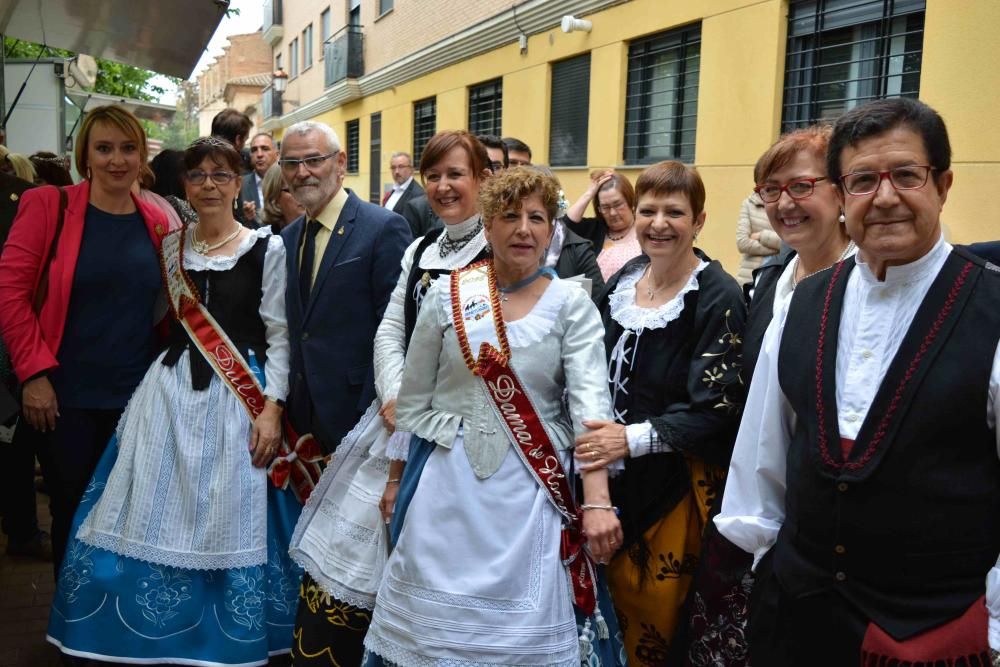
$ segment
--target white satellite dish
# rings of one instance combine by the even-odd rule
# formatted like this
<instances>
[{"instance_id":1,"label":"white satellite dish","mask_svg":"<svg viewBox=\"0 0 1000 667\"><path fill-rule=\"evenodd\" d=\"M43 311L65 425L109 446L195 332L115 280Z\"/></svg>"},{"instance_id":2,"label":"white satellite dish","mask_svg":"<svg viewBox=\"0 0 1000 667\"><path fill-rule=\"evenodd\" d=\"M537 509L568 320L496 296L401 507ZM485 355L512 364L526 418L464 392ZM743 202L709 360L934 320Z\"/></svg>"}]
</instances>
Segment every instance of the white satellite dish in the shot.
<instances>
[{"instance_id":1,"label":"white satellite dish","mask_svg":"<svg viewBox=\"0 0 1000 667\"><path fill-rule=\"evenodd\" d=\"M96 60L91 56L84 54L79 54L69 62L68 73L73 81L67 83L71 87L87 88L91 88L95 85L98 72L98 66Z\"/></svg>"}]
</instances>

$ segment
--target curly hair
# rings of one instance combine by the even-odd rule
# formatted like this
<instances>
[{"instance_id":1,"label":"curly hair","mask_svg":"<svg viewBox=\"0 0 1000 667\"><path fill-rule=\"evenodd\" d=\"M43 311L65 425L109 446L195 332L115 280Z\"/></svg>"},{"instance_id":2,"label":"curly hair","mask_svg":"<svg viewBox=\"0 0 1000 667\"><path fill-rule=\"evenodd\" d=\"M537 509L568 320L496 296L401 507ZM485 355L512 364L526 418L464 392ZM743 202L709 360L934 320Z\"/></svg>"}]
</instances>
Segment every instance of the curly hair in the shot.
<instances>
[{"instance_id":1,"label":"curly hair","mask_svg":"<svg viewBox=\"0 0 1000 667\"><path fill-rule=\"evenodd\" d=\"M484 221L490 221L509 208L519 209L523 200L534 193L540 195L551 225L557 213L559 204L559 187L556 179L530 167L516 167L504 171L484 181L480 187L479 202Z\"/></svg>"}]
</instances>

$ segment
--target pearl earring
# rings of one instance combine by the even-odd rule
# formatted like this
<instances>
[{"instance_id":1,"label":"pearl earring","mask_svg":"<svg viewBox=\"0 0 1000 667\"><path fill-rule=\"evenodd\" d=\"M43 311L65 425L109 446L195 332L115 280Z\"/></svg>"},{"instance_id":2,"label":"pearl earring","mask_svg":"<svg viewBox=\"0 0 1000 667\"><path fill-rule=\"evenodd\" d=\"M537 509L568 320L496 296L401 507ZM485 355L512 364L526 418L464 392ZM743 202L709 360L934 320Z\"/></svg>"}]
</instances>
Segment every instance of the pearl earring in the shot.
<instances>
[{"instance_id":1,"label":"pearl earring","mask_svg":"<svg viewBox=\"0 0 1000 667\"><path fill-rule=\"evenodd\" d=\"M844 214L845 213L841 213L838 218L839 223L841 224L845 224L846 222L846 218Z\"/></svg>"}]
</instances>

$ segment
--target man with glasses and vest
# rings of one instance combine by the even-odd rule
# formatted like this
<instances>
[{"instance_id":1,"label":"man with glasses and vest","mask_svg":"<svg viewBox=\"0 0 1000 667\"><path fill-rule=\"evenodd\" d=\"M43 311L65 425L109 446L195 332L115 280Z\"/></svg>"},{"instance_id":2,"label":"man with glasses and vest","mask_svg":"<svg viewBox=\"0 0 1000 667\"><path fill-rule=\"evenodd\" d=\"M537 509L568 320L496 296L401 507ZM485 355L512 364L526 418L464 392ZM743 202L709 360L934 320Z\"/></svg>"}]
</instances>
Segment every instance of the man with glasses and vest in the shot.
<instances>
[{"instance_id":1,"label":"man with glasses and vest","mask_svg":"<svg viewBox=\"0 0 1000 667\"><path fill-rule=\"evenodd\" d=\"M859 106L837 120L828 148L827 175L837 184L847 231L858 247L858 254L798 283L784 321L774 320L766 333L738 435L717 526L724 536L755 556L756 581L750 604L749 644L752 663L769 667L926 664L997 665L1000 636L1000 462L997 416L1000 409L1000 278L997 267L943 240L940 218L953 178L950 143L943 120L933 109L914 99L886 99Z\"/></svg>"},{"instance_id":2,"label":"man with glasses and vest","mask_svg":"<svg viewBox=\"0 0 1000 667\"><path fill-rule=\"evenodd\" d=\"M305 208L306 214L281 231L287 250L288 280L286 302L291 349L288 415L298 433L313 433L325 452L332 452L375 398L373 352L375 333L398 277L403 253L412 239L407 222L400 215L361 200L356 194L342 187L347 157L335 132L324 124L306 120L288 127L282 142L279 163L283 177L294 198Z\"/></svg>"}]
</instances>

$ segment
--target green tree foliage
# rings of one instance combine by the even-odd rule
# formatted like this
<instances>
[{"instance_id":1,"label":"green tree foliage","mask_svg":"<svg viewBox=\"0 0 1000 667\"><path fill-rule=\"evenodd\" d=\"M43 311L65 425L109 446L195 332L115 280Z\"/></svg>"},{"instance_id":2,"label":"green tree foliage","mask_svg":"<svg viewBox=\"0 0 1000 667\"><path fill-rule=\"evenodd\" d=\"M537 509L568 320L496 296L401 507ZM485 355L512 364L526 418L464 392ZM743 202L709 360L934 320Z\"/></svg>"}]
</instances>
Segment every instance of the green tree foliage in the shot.
<instances>
[{"instance_id":1,"label":"green tree foliage","mask_svg":"<svg viewBox=\"0 0 1000 667\"><path fill-rule=\"evenodd\" d=\"M157 74L141 68L98 58L98 72L93 92L148 101L157 101L166 92L162 87L150 82ZM15 58L34 59L40 57L53 57L72 58L75 54L67 50L42 46L38 44L5 36L4 45L6 58Z\"/></svg>"}]
</instances>

